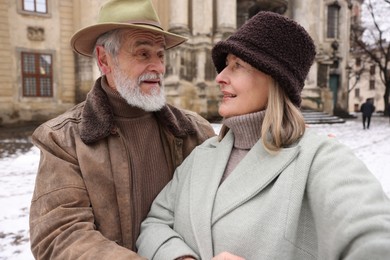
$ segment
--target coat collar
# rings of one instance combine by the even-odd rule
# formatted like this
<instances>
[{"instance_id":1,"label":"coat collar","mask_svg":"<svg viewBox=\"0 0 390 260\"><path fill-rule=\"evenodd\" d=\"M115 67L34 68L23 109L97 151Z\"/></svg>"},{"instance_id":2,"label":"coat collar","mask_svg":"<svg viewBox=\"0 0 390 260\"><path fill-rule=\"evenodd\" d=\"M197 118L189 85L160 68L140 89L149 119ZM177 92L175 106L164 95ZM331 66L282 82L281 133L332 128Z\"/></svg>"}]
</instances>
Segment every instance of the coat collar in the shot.
<instances>
[{"instance_id":1,"label":"coat collar","mask_svg":"<svg viewBox=\"0 0 390 260\"><path fill-rule=\"evenodd\" d=\"M215 222L259 193L280 174L297 155L299 151L299 146L283 149L276 155L270 155L264 148L260 140L254 146L223 183L219 185L232 149L234 141L234 136L230 130L219 143L212 144L208 147L202 147L202 149L197 149L194 164L194 168L190 176L190 197L192 198L189 203L191 215L192 226L203 258L211 259L213 253L211 235L211 227Z\"/></svg>"},{"instance_id":2,"label":"coat collar","mask_svg":"<svg viewBox=\"0 0 390 260\"><path fill-rule=\"evenodd\" d=\"M111 107L110 107L108 98L101 85L103 84L107 84L103 76L97 79L93 87L87 96L83 110L80 125L80 136L83 142L87 144L91 144L109 136L116 133L116 127L114 124L114 116ZM190 121L181 110L180 110L168 104L159 111L155 112L156 115L161 125L165 126L175 137L184 137L195 133L195 130Z\"/></svg>"},{"instance_id":3,"label":"coat collar","mask_svg":"<svg viewBox=\"0 0 390 260\"><path fill-rule=\"evenodd\" d=\"M228 136L215 145L211 143L210 147L206 147L200 146L199 149L194 150L196 160L193 164L193 169L190 175L190 182L189 189L190 199L189 203L192 226L194 229L194 233L202 259L212 259L213 255L211 225L211 221L213 209L213 203L215 199L218 188L234 142L233 135L228 135Z\"/></svg>"}]
</instances>

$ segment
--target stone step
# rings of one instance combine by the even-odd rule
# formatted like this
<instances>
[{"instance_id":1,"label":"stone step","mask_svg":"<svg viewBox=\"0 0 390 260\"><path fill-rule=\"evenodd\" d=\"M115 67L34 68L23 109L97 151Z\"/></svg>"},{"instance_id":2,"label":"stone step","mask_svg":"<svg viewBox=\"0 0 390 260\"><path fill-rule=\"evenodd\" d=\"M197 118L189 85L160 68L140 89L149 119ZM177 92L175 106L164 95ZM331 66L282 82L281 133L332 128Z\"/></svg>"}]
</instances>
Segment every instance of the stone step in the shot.
<instances>
[{"instance_id":1,"label":"stone step","mask_svg":"<svg viewBox=\"0 0 390 260\"><path fill-rule=\"evenodd\" d=\"M304 110L302 113L307 124L328 124L345 123L345 120L339 117L331 115L328 114L323 112L317 111Z\"/></svg>"}]
</instances>

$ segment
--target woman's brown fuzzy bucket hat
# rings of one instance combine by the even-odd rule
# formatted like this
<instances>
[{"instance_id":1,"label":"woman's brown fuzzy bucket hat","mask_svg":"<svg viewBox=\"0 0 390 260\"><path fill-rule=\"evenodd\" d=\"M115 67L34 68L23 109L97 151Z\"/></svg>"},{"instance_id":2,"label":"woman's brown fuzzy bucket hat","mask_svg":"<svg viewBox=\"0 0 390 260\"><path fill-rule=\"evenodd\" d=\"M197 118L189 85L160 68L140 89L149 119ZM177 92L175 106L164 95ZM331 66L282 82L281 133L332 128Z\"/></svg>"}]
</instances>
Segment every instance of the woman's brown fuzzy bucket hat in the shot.
<instances>
[{"instance_id":1,"label":"woman's brown fuzzy bucket hat","mask_svg":"<svg viewBox=\"0 0 390 260\"><path fill-rule=\"evenodd\" d=\"M92 56L96 41L99 36L109 31L117 29L140 29L160 34L164 36L166 43L166 50L185 42L187 38L162 30L159 19L150 0L110 0L104 4L100 10L97 24L86 27L80 30L73 35L71 39L71 45L74 51L85 56Z\"/></svg>"},{"instance_id":2,"label":"woman's brown fuzzy bucket hat","mask_svg":"<svg viewBox=\"0 0 390 260\"><path fill-rule=\"evenodd\" d=\"M212 58L218 74L226 67L226 57L229 53L233 54L251 65L257 69L269 75L276 80L286 93L294 104L299 107L301 103L301 92L303 88L305 79L314 60L316 54L314 42L304 28L294 21L284 16L270 12L259 12L245 23L241 28L227 39L217 43L212 50Z\"/></svg>"}]
</instances>

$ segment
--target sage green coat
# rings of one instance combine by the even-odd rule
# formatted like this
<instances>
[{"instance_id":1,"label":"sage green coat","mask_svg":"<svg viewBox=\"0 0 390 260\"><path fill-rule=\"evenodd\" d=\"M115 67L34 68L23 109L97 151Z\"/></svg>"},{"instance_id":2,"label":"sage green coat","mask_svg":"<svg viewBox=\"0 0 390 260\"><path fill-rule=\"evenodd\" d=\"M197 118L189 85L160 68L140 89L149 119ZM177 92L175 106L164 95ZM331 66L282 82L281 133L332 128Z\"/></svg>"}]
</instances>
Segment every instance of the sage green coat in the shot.
<instances>
[{"instance_id":1,"label":"sage green coat","mask_svg":"<svg viewBox=\"0 0 390 260\"><path fill-rule=\"evenodd\" d=\"M257 143L223 183L219 186L234 140L233 134L229 131L220 143L216 137L210 139L194 150L176 171L173 180L166 186L153 203L149 216L142 224L141 234L137 241L138 253L150 259L172 259L184 255L192 255L205 260L209 260L220 252L227 251L249 260L270 259L390 259L390 201L383 191L381 185L350 149L338 142L337 138L315 135L309 128L301 140L294 146L284 149L277 155L273 156L266 152L261 142Z\"/></svg>"}]
</instances>

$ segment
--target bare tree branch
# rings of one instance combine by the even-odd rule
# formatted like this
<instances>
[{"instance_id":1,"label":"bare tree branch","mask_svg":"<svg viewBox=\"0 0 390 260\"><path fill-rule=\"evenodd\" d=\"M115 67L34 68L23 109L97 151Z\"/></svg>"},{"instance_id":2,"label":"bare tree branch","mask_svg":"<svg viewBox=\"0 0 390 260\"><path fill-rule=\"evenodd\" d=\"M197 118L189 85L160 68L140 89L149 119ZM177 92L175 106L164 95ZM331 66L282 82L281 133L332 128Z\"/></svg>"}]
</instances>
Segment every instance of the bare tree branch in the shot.
<instances>
[{"instance_id":1,"label":"bare tree branch","mask_svg":"<svg viewBox=\"0 0 390 260\"><path fill-rule=\"evenodd\" d=\"M383 97L385 106L385 113L389 114L388 108L390 92L390 74L389 70L390 58L390 44L385 37L385 32L379 19L380 15L375 5L379 3L386 4L390 4L390 0L382 0L385 2L379 2L380 0L368 0L366 3L367 12L371 22L372 27L364 28L359 24L352 25L351 30L351 39L355 47L354 51L355 55L361 57L362 55L368 58L372 64L375 64L379 69L379 75L381 80L385 86L385 92ZM363 36L364 34L370 37L371 41L367 41ZM351 87L354 88L357 82ZM363 74L363 71L358 72Z\"/></svg>"}]
</instances>

